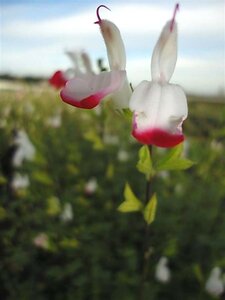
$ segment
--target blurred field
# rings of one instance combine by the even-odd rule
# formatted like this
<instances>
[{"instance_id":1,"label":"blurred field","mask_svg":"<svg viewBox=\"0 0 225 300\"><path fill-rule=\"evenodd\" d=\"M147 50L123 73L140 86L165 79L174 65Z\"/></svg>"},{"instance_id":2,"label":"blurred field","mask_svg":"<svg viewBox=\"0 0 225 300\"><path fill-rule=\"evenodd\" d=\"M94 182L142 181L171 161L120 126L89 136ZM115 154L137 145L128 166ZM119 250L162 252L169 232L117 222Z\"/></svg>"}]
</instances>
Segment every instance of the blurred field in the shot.
<instances>
[{"instance_id":1,"label":"blurred field","mask_svg":"<svg viewBox=\"0 0 225 300\"><path fill-rule=\"evenodd\" d=\"M123 199L124 184L128 181L137 195L143 199L145 192L145 180L136 169L137 155L140 145L130 137L130 123L109 107L110 103L103 103L102 108L89 111L79 110L62 103L57 92L45 83L29 85L20 83L16 89L5 88L0 91L0 157L1 161L0 180L0 299L81 300L85 299L96 300L111 299L136 300L140 278L140 263L142 251L144 223L138 214L121 214L116 209ZM145 288L145 300L163 300L188 299L201 300L214 299L205 290L205 283L213 266L220 266L225 275L225 171L225 126L225 107L223 98L209 99L189 96L189 116L184 125L186 138L184 150L186 156L197 163L192 168L183 172L162 173L153 184L158 194L159 202L156 220L152 225L150 238L152 247L150 262L150 276ZM24 130L35 148L35 157L31 160L26 160L18 167L12 166L12 159L15 149L13 145L13 137L18 130ZM155 270L158 259L163 256L168 256L171 279L168 283L162 284L155 279ZM16 173L29 179L27 186L12 188L12 182Z\"/></svg>"}]
</instances>

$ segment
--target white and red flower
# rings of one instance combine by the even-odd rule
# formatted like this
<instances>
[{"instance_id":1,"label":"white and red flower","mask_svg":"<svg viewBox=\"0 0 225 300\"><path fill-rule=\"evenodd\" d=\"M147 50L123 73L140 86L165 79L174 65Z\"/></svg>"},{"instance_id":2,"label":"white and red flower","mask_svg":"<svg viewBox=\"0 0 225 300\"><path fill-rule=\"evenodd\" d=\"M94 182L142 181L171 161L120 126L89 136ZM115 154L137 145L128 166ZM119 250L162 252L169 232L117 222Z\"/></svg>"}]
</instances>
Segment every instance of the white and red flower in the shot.
<instances>
[{"instance_id":1,"label":"white and red flower","mask_svg":"<svg viewBox=\"0 0 225 300\"><path fill-rule=\"evenodd\" d=\"M96 107L102 99L111 94L115 94L115 100L120 108L127 107L131 92L129 89L125 68L126 64L126 58L124 44L119 29L111 22L107 20L102 20L99 15L99 9L102 7L108 8L102 5L97 8L97 15L98 21L94 22L99 25L104 40L106 45L108 58L111 71L107 72L106 71L99 74L88 73L75 76L75 77L67 82L60 94L63 101L76 107L88 109ZM123 96L120 100L120 90Z\"/></svg>"},{"instance_id":2,"label":"white and red flower","mask_svg":"<svg viewBox=\"0 0 225 300\"><path fill-rule=\"evenodd\" d=\"M150 144L162 147L172 147L182 142L184 138L182 131L182 124L188 115L187 101L186 97L181 87L177 85L168 83L174 71L177 58L177 25L175 21L175 16L179 7L177 3L172 20L168 21L164 27L154 49L152 57L151 65L152 81L143 81L137 86L132 95L130 101L129 106L133 114L133 126L132 135L140 142L144 144Z\"/></svg>"},{"instance_id":3,"label":"white and red flower","mask_svg":"<svg viewBox=\"0 0 225 300\"><path fill-rule=\"evenodd\" d=\"M66 83L68 79L65 73L66 72L60 71L62 70L57 70L49 79L48 81L50 85L52 85L54 88L59 89L60 89L65 86Z\"/></svg>"},{"instance_id":4,"label":"white and red flower","mask_svg":"<svg viewBox=\"0 0 225 300\"><path fill-rule=\"evenodd\" d=\"M90 59L87 53L83 51L82 52L76 51L71 51L69 50L64 53L71 59L73 66L64 71L60 70L55 71L53 74L49 79L48 81L50 85L57 89L61 89L66 85L67 81L75 76L79 76L81 74L88 73L92 73L92 69ZM84 71L83 72L80 66L80 61L82 61Z\"/></svg>"}]
</instances>

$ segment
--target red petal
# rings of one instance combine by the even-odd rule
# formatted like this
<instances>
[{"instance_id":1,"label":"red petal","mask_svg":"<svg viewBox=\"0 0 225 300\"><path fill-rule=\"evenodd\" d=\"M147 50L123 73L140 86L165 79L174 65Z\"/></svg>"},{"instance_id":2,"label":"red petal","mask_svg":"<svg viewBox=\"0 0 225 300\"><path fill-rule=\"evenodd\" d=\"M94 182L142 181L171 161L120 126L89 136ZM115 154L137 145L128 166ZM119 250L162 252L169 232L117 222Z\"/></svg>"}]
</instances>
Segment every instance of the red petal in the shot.
<instances>
[{"instance_id":1,"label":"red petal","mask_svg":"<svg viewBox=\"0 0 225 300\"><path fill-rule=\"evenodd\" d=\"M65 86L65 85L67 81L67 80L64 76L62 71L58 70L59 71L56 71L48 81L49 83L57 89L59 89Z\"/></svg>"},{"instance_id":2,"label":"red petal","mask_svg":"<svg viewBox=\"0 0 225 300\"><path fill-rule=\"evenodd\" d=\"M164 130L156 128L152 129L149 129L144 131L140 131L135 129L133 129L132 134L138 141L144 144L153 145L166 148L173 147L177 145L182 142L183 142L184 138L183 134L173 134Z\"/></svg>"},{"instance_id":3,"label":"red petal","mask_svg":"<svg viewBox=\"0 0 225 300\"><path fill-rule=\"evenodd\" d=\"M63 89L60 93L60 95L63 101L71 105L79 108L90 109L94 108L95 107L99 104L100 100L105 96L101 93L97 93L89 96L80 101L75 100L74 98L70 97L64 93L64 91Z\"/></svg>"}]
</instances>

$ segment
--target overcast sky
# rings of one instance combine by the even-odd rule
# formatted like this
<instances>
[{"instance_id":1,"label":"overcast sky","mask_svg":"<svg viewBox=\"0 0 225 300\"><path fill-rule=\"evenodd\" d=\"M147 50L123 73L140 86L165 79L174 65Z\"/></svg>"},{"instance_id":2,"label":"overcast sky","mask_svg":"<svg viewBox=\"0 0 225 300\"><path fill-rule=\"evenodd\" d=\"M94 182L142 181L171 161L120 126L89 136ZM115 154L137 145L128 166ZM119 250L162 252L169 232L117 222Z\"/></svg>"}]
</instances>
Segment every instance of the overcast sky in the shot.
<instances>
[{"instance_id":1,"label":"overcast sky","mask_svg":"<svg viewBox=\"0 0 225 300\"><path fill-rule=\"evenodd\" d=\"M98 26L93 23L96 19L96 8L101 4L105 4L110 8L111 12L104 9L100 10L101 17L113 21L119 28L125 44L127 55L127 68L129 80L135 85L144 79L151 80L150 66L152 50L165 23L172 17L175 1L169 0L160 0L156 1L150 0L127 1L123 0L102 1L66 0L0 0L1 6L1 44L0 73L10 73L16 75L40 75L49 76L57 69L65 70L72 65L64 50L77 50L84 49L89 53L94 65L97 58L102 57L107 65L106 50ZM177 83L184 87L187 92L206 94L214 94L223 89L225 85L225 0L180 0L180 10L177 15L177 19L179 33L178 38L178 61L171 82Z\"/></svg>"}]
</instances>

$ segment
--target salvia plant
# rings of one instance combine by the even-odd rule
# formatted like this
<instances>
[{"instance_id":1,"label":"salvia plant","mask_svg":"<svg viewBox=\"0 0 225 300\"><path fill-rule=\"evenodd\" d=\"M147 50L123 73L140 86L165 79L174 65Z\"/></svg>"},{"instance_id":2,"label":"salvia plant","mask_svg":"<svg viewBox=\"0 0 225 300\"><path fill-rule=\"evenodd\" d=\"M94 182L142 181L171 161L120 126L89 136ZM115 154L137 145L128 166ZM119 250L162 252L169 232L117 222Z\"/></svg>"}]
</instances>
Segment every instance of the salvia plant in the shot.
<instances>
[{"instance_id":1,"label":"salvia plant","mask_svg":"<svg viewBox=\"0 0 225 300\"><path fill-rule=\"evenodd\" d=\"M119 29L113 22L100 18L100 8L110 9L104 5L100 5L97 9L97 19L95 23L100 27L100 31L105 42L110 70L101 72L97 74L93 72L88 55L84 52L81 56L85 67L83 71L78 68L77 53L68 53L74 64L75 70L73 76L69 79L64 75L58 71L51 80L57 87L61 86L60 96L63 101L77 108L90 109L101 106L101 102L110 97L113 109L117 110L124 118L124 122L130 121L131 125L131 134L141 145L139 150L136 168L143 175L146 182L145 199L139 199L127 180L124 190L124 201L117 207L120 213L138 212L146 224L145 233L143 237L143 251L142 274L139 299L143 299L143 289L148 272L149 259L151 254L150 235L150 225L154 222L157 208L157 195L154 190L153 181L157 179L157 175L162 171L183 170L190 168L194 163L183 156L183 148L184 135L182 129L182 125L188 114L187 99L183 89L178 85L169 83L175 68L177 57L177 41L178 35L177 30L176 15L180 6L176 3L173 15L171 20L167 21L161 32L154 48L151 60L151 81L143 80L133 89L129 82L126 70L126 55L125 46Z\"/></svg>"}]
</instances>

